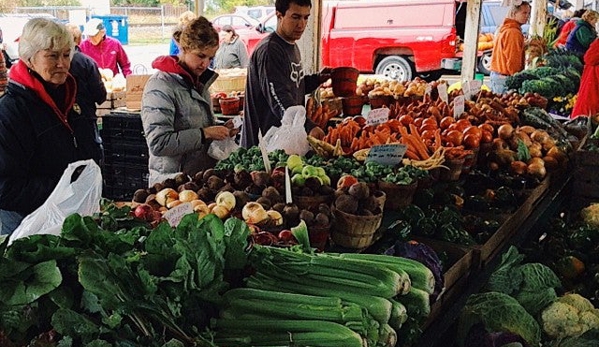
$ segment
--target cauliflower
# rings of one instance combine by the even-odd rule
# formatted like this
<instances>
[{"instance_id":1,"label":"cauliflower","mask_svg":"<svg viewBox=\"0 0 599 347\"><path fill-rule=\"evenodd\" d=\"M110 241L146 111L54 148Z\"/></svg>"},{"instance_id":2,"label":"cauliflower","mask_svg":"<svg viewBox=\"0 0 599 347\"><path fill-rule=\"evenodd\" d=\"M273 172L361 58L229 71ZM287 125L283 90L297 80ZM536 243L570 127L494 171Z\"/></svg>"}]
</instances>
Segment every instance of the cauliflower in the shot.
<instances>
[{"instance_id":1,"label":"cauliflower","mask_svg":"<svg viewBox=\"0 0 599 347\"><path fill-rule=\"evenodd\" d=\"M594 227L599 227L599 203L593 203L581 210L580 214L584 221L590 225Z\"/></svg>"},{"instance_id":2,"label":"cauliflower","mask_svg":"<svg viewBox=\"0 0 599 347\"><path fill-rule=\"evenodd\" d=\"M542 312L541 317L543 329L547 335L553 338L562 338L571 336L573 337L578 336L591 329L599 328L599 310L594 308L590 301L578 294L567 294L559 298Z\"/></svg>"}]
</instances>

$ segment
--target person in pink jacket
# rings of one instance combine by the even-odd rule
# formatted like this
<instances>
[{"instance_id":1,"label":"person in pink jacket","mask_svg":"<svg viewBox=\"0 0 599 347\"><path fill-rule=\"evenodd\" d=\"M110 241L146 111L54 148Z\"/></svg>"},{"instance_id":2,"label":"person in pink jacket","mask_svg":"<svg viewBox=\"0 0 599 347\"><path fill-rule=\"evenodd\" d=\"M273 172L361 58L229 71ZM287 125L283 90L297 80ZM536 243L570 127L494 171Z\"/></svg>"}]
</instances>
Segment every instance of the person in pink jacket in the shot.
<instances>
[{"instance_id":1,"label":"person in pink jacket","mask_svg":"<svg viewBox=\"0 0 599 347\"><path fill-rule=\"evenodd\" d=\"M81 52L91 57L97 63L99 68L109 69L113 71L114 75L120 72L126 77L131 74L131 64L127 55L124 49L119 41L111 37L106 35L106 29L101 19L95 18L91 18L85 25L83 33L88 38L81 42L80 47Z\"/></svg>"}]
</instances>

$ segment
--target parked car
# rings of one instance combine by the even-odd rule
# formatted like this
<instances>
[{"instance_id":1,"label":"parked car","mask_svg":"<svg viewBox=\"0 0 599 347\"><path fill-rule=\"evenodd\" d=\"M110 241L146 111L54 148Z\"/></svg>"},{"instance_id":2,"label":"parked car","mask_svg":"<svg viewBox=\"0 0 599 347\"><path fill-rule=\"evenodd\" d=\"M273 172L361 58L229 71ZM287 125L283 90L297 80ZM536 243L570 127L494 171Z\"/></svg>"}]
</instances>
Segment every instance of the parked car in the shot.
<instances>
[{"instance_id":1,"label":"parked car","mask_svg":"<svg viewBox=\"0 0 599 347\"><path fill-rule=\"evenodd\" d=\"M247 15L258 20L264 19L270 14L275 12L275 6L255 6L251 7L243 6L237 6L235 13L239 13Z\"/></svg>"},{"instance_id":2,"label":"parked car","mask_svg":"<svg viewBox=\"0 0 599 347\"><path fill-rule=\"evenodd\" d=\"M236 14L226 14L217 16L212 19L213 26L219 31L225 25L229 25L233 27L237 31L241 29L249 29L247 28L255 29L259 24L258 20L247 15L238 13Z\"/></svg>"}]
</instances>

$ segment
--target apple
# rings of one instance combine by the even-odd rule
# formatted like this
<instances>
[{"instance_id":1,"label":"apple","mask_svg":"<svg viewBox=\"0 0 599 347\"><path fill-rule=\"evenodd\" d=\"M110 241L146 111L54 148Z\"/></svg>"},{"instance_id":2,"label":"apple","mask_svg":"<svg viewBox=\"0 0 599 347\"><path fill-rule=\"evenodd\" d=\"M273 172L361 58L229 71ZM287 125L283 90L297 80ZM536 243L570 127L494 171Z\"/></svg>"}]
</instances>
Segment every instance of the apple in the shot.
<instances>
[{"instance_id":1,"label":"apple","mask_svg":"<svg viewBox=\"0 0 599 347\"><path fill-rule=\"evenodd\" d=\"M235 208L236 204L236 199L233 193L232 193L228 191L223 191L219 193L218 193L215 199L217 206L221 206L225 207L228 211L232 211Z\"/></svg>"},{"instance_id":2,"label":"apple","mask_svg":"<svg viewBox=\"0 0 599 347\"><path fill-rule=\"evenodd\" d=\"M287 166L288 166L290 170L294 170L297 166L302 167L303 165L303 160L300 155L295 154L293 154L289 156L287 160Z\"/></svg>"},{"instance_id":3,"label":"apple","mask_svg":"<svg viewBox=\"0 0 599 347\"><path fill-rule=\"evenodd\" d=\"M302 171L302 175L307 178L308 177L314 176L316 177L320 176L317 173L318 171L316 167L311 165L307 165L303 167Z\"/></svg>"},{"instance_id":4,"label":"apple","mask_svg":"<svg viewBox=\"0 0 599 347\"><path fill-rule=\"evenodd\" d=\"M291 183L296 186L301 187L303 187L305 183L305 178L302 174L298 173L294 175L293 175L291 179Z\"/></svg>"},{"instance_id":5,"label":"apple","mask_svg":"<svg viewBox=\"0 0 599 347\"><path fill-rule=\"evenodd\" d=\"M147 221L151 221L152 217L151 217L154 210L150 205L143 203L145 204L139 204L134 210L134 216L140 219L146 220Z\"/></svg>"},{"instance_id":6,"label":"apple","mask_svg":"<svg viewBox=\"0 0 599 347\"><path fill-rule=\"evenodd\" d=\"M316 170L316 174L317 176L322 178L322 177L327 175L325 170L323 169L325 168L320 167L316 167L315 170Z\"/></svg>"},{"instance_id":7,"label":"apple","mask_svg":"<svg viewBox=\"0 0 599 347\"><path fill-rule=\"evenodd\" d=\"M329 176L325 174L326 175L320 176L319 177L322 181L323 185L325 185L330 186L331 184L331 180Z\"/></svg>"},{"instance_id":8,"label":"apple","mask_svg":"<svg viewBox=\"0 0 599 347\"><path fill-rule=\"evenodd\" d=\"M358 181L357 178L352 175L346 174L342 176L341 176L337 183L337 189L346 187L348 188L354 184L359 182Z\"/></svg>"},{"instance_id":9,"label":"apple","mask_svg":"<svg viewBox=\"0 0 599 347\"><path fill-rule=\"evenodd\" d=\"M285 230L281 230L278 234L278 239L285 242L290 241L294 238L294 237L291 231L287 229L283 229Z\"/></svg>"}]
</instances>

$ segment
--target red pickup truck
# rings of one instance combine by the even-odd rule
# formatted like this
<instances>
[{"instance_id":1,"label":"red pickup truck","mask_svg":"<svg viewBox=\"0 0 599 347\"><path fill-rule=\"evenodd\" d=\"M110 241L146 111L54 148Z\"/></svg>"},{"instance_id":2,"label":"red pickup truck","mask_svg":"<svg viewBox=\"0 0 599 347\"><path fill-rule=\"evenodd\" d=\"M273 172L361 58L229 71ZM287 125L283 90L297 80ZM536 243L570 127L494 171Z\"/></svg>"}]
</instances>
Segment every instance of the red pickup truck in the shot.
<instances>
[{"instance_id":1,"label":"red pickup truck","mask_svg":"<svg viewBox=\"0 0 599 347\"><path fill-rule=\"evenodd\" d=\"M447 70L459 70L461 66L461 53L457 49L458 39L464 35L466 11L466 1L446 0L414 0L386 1L377 0L360 2L354 1L339 1L323 3L321 28L322 66L334 67L345 66L352 66L364 73L374 73L400 80L410 80L417 76L429 79L437 79ZM257 28L237 31L247 46L250 54L261 39L276 29L276 17L272 14L263 20Z\"/></svg>"}]
</instances>

